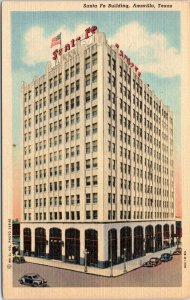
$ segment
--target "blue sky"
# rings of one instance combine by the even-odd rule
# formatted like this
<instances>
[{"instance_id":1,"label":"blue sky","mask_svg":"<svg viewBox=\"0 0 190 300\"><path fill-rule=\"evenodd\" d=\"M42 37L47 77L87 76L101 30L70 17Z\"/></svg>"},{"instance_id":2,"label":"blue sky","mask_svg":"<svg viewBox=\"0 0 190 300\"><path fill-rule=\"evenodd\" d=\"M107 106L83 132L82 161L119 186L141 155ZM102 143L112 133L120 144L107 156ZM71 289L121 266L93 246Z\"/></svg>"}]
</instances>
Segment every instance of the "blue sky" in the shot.
<instances>
[{"instance_id":1,"label":"blue sky","mask_svg":"<svg viewBox=\"0 0 190 300\"><path fill-rule=\"evenodd\" d=\"M110 42L118 42L127 55L129 55L136 64L141 66L142 72L142 78L145 82L149 83L151 88L174 112L175 116L176 138L176 151L178 151L177 146L180 142L180 72L179 68L180 62L180 12L95 12L90 11L86 12L12 12L12 38L13 104L13 143L19 144L20 118L20 87L22 81L31 82L35 75L41 76L44 72L45 66L48 60L51 60L51 55L48 56L47 48L52 36L62 31L63 43L69 42L68 38L76 38L75 33L82 34L79 30L87 25L97 25L100 31L104 32Z\"/></svg>"}]
</instances>

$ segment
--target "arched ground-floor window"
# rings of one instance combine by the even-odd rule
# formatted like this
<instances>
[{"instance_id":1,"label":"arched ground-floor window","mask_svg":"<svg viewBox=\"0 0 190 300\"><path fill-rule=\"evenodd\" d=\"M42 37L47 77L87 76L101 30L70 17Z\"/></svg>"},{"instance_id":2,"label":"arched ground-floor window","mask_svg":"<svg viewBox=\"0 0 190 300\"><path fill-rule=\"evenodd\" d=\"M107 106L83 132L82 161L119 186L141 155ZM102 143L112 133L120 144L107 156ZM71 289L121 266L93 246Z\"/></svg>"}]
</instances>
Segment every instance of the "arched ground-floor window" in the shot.
<instances>
[{"instance_id":1,"label":"arched ground-floor window","mask_svg":"<svg viewBox=\"0 0 190 300\"><path fill-rule=\"evenodd\" d=\"M79 263L80 263L80 231L74 228L70 228L65 231L65 259L70 262Z\"/></svg>"},{"instance_id":2,"label":"arched ground-floor window","mask_svg":"<svg viewBox=\"0 0 190 300\"><path fill-rule=\"evenodd\" d=\"M24 228L23 232L24 246L24 255L30 256L31 254L31 229L29 228Z\"/></svg>"},{"instance_id":3,"label":"arched ground-floor window","mask_svg":"<svg viewBox=\"0 0 190 300\"><path fill-rule=\"evenodd\" d=\"M46 255L46 232L44 228L36 228L35 231L35 256L44 258Z\"/></svg>"},{"instance_id":4,"label":"arched ground-floor window","mask_svg":"<svg viewBox=\"0 0 190 300\"><path fill-rule=\"evenodd\" d=\"M52 228L50 229L49 242L49 257L50 259L61 260L62 258L62 234L60 229L58 228Z\"/></svg>"},{"instance_id":5,"label":"arched ground-floor window","mask_svg":"<svg viewBox=\"0 0 190 300\"><path fill-rule=\"evenodd\" d=\"M117 230L115 229L110 229L108 232L108 257L109 261L112 261L112 264L116 264L117 262Z\"/></svg>"},{"instance_id":6,"label":"arched ground-floor window","mask_svg":"<svg viewBox=\"0 0 190 300\"><path fill-rule=\"evenodd\" d=\"M153 227L152 225L148 225L147 227L146 225L145 232L145 249L146 253L148 253L153 252L154 248L153 250L153 237L154 239L153 232Z\"/></svg>"},{"instance_id":7,"label":"arched ground-floor window","mask_svg":"<svg viewBox=\"0 0 190 300\"><path fill-rule=\"evenodd\" d=\"M134 233L134 256L135 258L143 256L143 228L141 226L137 226L136 228L135 226Z\"/></svg>"},{"instance_id":8,"label":"arched ground-floor window","mask_svg":"<svg viewBox=\"0 0 190 300\"><path fill-rule=\"evenodd\" d=\"M89 229L85 231L85 250L86 248L88 252L87 257L87 265L97 265L98 263L98 233L97 231L92 229Z\"/></svg>"},{"instance_id":9,"label":"arched ground-floor window","mask_svg":"<svg viewBox=\"0 0 190 300\"><path fill-rule=\"evenodd\" d=\"M162 249L162 226L160 225L156 225L155 230L155 251L163 250Z\"/></svg>"},{"instance_id":10,"label":"arched ground-floor window","mask_svg":"<svg viewBox=\"0 0 190 300\"><path fill-rule=\"evenodd\" d=\"M122 227L120 231L120 256L123 257L124 253L124 249L127 249L125 250L126 256L126 260L130 260L132 256L132 231L130 227Z\"/></svg>"}]
</instances>

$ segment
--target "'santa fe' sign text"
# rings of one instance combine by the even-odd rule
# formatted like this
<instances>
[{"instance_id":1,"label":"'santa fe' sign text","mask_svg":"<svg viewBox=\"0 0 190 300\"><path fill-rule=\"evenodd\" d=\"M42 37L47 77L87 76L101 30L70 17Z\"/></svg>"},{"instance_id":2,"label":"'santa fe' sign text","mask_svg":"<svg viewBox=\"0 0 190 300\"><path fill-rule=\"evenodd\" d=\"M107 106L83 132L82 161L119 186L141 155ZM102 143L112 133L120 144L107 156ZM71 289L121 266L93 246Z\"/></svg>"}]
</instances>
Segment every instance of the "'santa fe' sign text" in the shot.
<instances>
[{"instance_id":1,"label":"'santa fe' sign text","mask_svg":"<svg viewBox=\"0 0 190 300\"><path fill-rule=\"evenodd\" d=\"M76 42L83 39L88 39L91 35L95 33L97 29L97 26L92 26L90 29L90 27L86 29L84 33L84 37L80 36L79 35L76 39L72 39L70 42L70 43L65 44L63 47L58 50L57 48L53 53L53 60L56 60L58 57L59 54L61 56L63 52L64 52L64 53L68 51L72 48L76 46Z\"/></svg>"},{"instance_id":2,"label":"'santa fe' sign text","mask_svg":"<svg viewBox=\"0 0 190 300\"><path fill-rule=\"evenodd\" d=\"M125 54L124 54L123 50L120 50L119 52L119 56L120 56L125 60L127 61L128 65L132 68L134 68L135 72L139 77L141 76L141 72L140 72L138 67L132 62L131 61L129 57ZM119 48L119 44L117 42L115 45L116 48Z\"/></svg>"},{"instance_id":3,"label":"'santa fe' sign text","mask_svg":"<svg viewBox=\"0 0 190 300\"><path fill-rule=\"evenodd\" d=\"M60 57L63 54L61 53L65 53L68 51L72 48L76 46L76 42L80 40L86 40L96 32L97 28L97 26L93 26L88 28L87 28L84 33L84 34L77 37L75 38L77 39L73 39L70 41L71 42L66 44L58 50L59 49L54 50L53 55L53 60L57 60L59 54ZM119 50L119 56L120 56L125 60L127 61L128 65L132 68L134 68L136 74L140 77L141 75L141 73L138 68L135 64L131 62L130 58L125 54L124 54L123 50ZM116 48L119 48L119 44L117 42L115 45Z\"/></svg>"}]
</instances>

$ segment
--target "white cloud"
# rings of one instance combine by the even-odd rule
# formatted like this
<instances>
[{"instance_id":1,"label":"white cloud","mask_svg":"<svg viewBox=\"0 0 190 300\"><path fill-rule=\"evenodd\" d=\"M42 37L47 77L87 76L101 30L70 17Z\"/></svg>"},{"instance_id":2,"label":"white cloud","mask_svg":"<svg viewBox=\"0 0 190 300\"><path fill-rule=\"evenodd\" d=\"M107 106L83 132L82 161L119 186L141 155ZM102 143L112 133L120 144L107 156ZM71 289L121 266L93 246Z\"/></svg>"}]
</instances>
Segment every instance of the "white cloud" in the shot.
<instances>
[{"instance_id":1,"label":"white cloud","mask_svg":"<svg viewBox=\"0 0 190 300\"><path fill-rule=\"evenodd\" d=\"M161 33L157 32L152 33L148 32L146 28L137 22L132 22L119 28L117 32L109 39L109 43L115 44L116 42L119 43L120 47L131 59L139 68L143 72L151 73L161 77L172 77L178 75L180 72L180 55L174 47L170 46L165 35ZM33 27L25 34L25 51L24 62L29 65L49 61L52 56L52 50L50 47L51 39L60 32L62 33L62 44L69 42L72 38L76 38L79 34L83 33L86 28L90 26L89 24L81 24L73 31L64 26L59 29L50 36L45 36L44 28L37 26ZM100 32L101 28L99 28Z\"/></svg>"},{"instance_id":2,"label":"white cloud","mask_svg":"<svg viewBox=\"0 0 190 300\"><path fill-rule=\"evenodd\" d=\"M125 52L133 61L139 67L142 72L146 72L151 73L157 75L161 77L172 77L178 75L180 72L180 55L174 47L170 46L165 35L161 33L157 32L151 33L147 31L145 27L141 25L137 22L132 22L128 24L121 27L116 34L109 40L113 45L116 41L120 45L120 49L124 50Z\"/></svg>"},{"instance_id":3,"label":"white cloud","mask_svg":"<svg viewBox=\"0 0 190 300\"><path fill-rule=\"evenodd\" d=\"M81 24L73 31L72 31L65 27L60 28L50 36L45 36L45 33L43 28L38 26L31 27L27 32L24 37L25 41L25 54L23 58L24 63L31 65L38 63L45 62L49 61L52 56L52 49L50 48L51 40L54 37L61 32L62 34L62 42L63 44L69 42L72 38L76 38L79 35L84 32L85 29L89 27L89 25L87 24Z\"/></svg>"}]
</instances>

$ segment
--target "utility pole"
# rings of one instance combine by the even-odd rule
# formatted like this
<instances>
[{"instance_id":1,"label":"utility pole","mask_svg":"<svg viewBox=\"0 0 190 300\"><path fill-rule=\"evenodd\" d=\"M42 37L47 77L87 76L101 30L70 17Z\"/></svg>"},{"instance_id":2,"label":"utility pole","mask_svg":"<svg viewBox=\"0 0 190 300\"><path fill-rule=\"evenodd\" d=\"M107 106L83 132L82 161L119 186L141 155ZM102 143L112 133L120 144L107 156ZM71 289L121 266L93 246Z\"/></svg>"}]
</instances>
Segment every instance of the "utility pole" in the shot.
<instances>
[{"instance_id":1,"label":"utility pole","mask_svg":"<svg viewBox=\"0 0 190 300\"><path fill-rule=\"evenodd\" d=\"M110 260L110 277L113 277L113 270L112 257Z\"/></svg>"},{"instance_id":2,"label":"utility pole","mask_svg":"<svg viewBox=\"0 0 190 300\"><path fill-rule=\"evenodd\" d=\"M87 268L87 254L88 254L90 253L86 250L88 249L85 249L84 254L84 272L86 273L88 271Z\"/></svg>"},{"instance_id":3,"label":"utility pole","mask_svg":"<svg viewBox=\"0 0 190 300\"><path fill-rule=\"evenodd\" d=\"M127 273L126 264L126 248L124 248L124 253L122 257L124 260L124 273Z\"/></svg>"}]
</instances>

